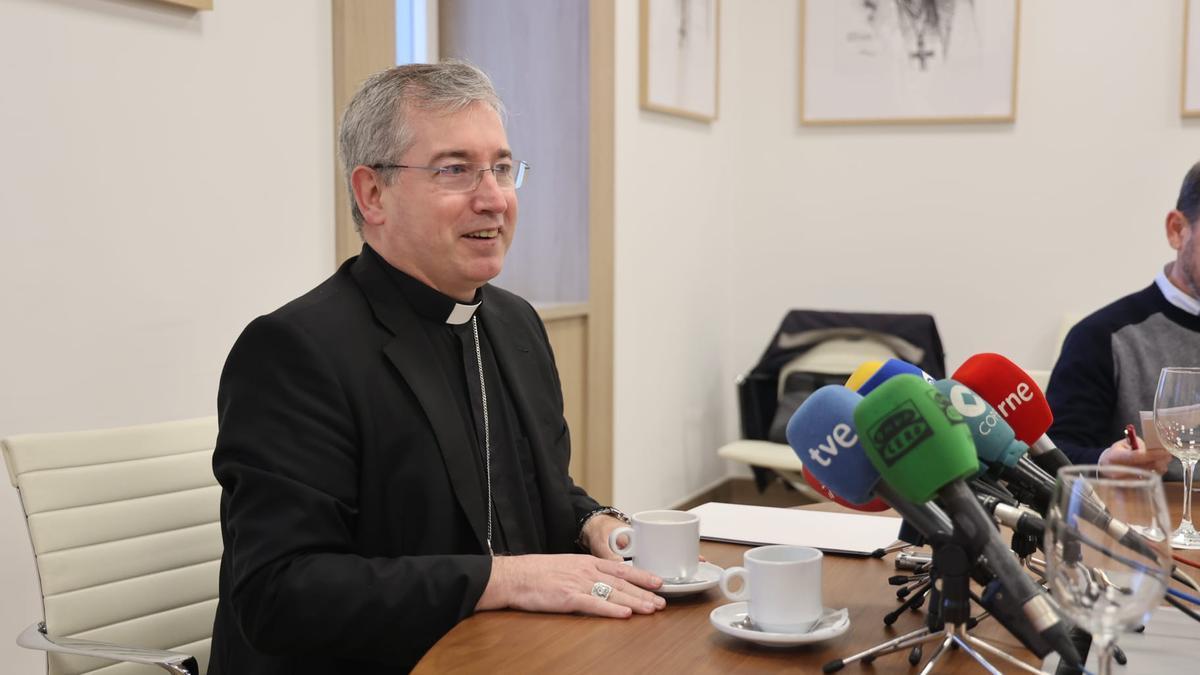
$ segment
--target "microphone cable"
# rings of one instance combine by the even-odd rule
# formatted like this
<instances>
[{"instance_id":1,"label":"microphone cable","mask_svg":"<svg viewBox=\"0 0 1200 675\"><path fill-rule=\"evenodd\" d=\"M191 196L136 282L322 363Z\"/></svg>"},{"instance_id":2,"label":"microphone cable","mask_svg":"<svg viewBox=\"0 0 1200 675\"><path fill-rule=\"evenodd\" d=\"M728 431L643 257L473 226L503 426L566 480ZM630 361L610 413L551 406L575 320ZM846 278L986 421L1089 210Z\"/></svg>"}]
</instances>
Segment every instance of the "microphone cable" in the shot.
<instances>
[{"instance_id":1,"label":"microphone cable","mask_svg":"<svg viewBox=\"0 0 1200 675\"><path fill-rule=\"evenodd\" d=\"M1165 601L1195 621L1200 622L1200 614L1190 608L1182 602L1169 595L1165 597Z\"/></svg>"},{"instance_id":2,"label":"microphone cable","mask_svg":"<svg viewBox=\"0 0 1200 675\"><path fill-rule=\"evenodd\" d=\"M1168 588L1167 593L1170 595L1193 604L1200 605L1200 598L1197 597L1172 588Z\"/></svg>"},{"instance_id":3,"label":"microphone cable","mask_svg":"<svg viewBox=\"0 0 1200 675\"><path fill-rule=\"evenodd\" d=\"M1200 563L1195 562L1182 557L1183 556L1175 555L1173 553L1172 557L1176 562L1185 565L1195 568L1200 569Z\"/></svg>"},{"instance_id":4,"label":"microphone cable","mask_svg":"<svg viewBox=\"0 0 1200 675\"><path fill-rule=\"evenodd\" d=\"M1200 585L1176 566L1173 570L1172 575L1174 579L1196 591L1200 591Z\"/></svg>"}]
</instances>

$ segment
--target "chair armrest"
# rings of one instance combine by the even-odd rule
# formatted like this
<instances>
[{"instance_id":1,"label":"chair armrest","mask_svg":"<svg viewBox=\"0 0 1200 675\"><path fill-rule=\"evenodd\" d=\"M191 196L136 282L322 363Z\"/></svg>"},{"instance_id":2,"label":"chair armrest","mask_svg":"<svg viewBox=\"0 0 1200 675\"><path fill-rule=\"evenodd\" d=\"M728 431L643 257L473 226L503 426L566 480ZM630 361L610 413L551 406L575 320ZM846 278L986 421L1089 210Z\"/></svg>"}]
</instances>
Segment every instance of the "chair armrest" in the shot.
<instances>
[{"instance_id":1,"label":"chair armrest","mask_svg":"<svg viewBox=\"0 0 1200 675\"><path fill-rule=\"evenodd\" d=\"M725 459L776 470L797 473L803 470L803 464L789 445L767 441L743 439L729 443L718 449L718 455Z\"/></svg>"},{"instance_id":2,"label":"chair armrest","mask_svg":"<svg viewBox=\"0 0 1200 675\"><path fill-rule=\"evenodd\" d=\"M21 647L49 652L61 653L158 666L169 672L179 675L199 675L198 663L194 657L176 652L136 648L94 641L63 637L51 637L47 635L45 622L37 622L26 629L18 636L17 643Z\"/></svg>"}]
</instances>

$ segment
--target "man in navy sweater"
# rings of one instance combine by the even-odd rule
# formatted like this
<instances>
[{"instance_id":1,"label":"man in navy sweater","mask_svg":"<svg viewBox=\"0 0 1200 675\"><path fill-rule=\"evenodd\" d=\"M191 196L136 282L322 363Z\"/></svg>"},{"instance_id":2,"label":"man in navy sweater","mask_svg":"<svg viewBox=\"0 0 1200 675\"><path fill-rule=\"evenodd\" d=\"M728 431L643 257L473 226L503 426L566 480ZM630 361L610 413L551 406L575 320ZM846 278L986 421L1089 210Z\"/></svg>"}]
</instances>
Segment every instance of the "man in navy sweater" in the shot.
<instances>
[{"instance_id":1,"label":"man in navy sweater","mask_svg":"<svg viewBox=\"0 0 1200 675\"><path fill-rule=\"evenodd\" d=\"M1185 176L1175 209L1167 214L1165 226L1168 241L1177 254L1175 260L1164 267L1149 286L1104 307L1080 321L1068 333L1048 385L1047 395L1055 420L1048 434L1075 463L1123 464L1152 469L1172 479L1182 479L1182 467L1163 448L1147 448L1139 438L1136 451L1122 438L1125 425L1131 423L1140 428L1139 410L1151 410L1160 371L1165 366L1200 366L1200 226L1200 163L1195 164Z\"/></svg>"}]
</instances>

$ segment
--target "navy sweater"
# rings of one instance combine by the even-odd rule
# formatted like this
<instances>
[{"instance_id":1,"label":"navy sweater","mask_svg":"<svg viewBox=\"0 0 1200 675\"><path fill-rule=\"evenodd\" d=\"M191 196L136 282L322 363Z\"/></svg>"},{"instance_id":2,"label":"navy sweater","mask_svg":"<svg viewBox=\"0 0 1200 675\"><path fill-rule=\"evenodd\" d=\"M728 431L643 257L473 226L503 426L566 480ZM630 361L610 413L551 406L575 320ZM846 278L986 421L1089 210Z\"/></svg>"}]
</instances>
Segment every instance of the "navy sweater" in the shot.
<instances>
[{"instance_id":1,"label":"navy sweater","mask_svg":"<svg viewBox=\"0 0 1200 675\"><path fill-rule=\"evenodd\" d=\"M1160 371L1165 366L1200 366L1200 319L1169 303L1153 282L1149 287L1120 299L1083 319L1067 335L1047 388L1047 397L1054 416L1048 435L1074 463L1096 463L1102 451L1121 438L1125 424L1132 423L1142 437L1139 411L1152 409ZM1176 459L1168 476L1178 479L1183 475Z\"/></svg>"}]
</instances>

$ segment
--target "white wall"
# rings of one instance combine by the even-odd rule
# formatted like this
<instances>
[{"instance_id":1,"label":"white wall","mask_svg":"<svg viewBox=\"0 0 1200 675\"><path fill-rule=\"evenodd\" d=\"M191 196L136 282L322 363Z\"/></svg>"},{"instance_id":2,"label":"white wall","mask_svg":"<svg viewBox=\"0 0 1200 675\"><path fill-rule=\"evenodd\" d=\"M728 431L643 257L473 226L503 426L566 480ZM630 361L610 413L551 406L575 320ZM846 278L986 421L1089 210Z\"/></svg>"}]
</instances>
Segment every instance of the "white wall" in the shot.
<instances>
[{"instance_id":1,"label":"white wall","mask_svg":"<svg viewBox=\"0 0 1200 675\"><path fill-rule=\"evenodd\" d=\"M617 39L615 471L617 503L633 509L670 504L724 477L726 468L713 457L716 447L738 435L734 378L755 362L787 308L931 312L939 323L950 369L979 351L997 351L1030 368L1050 368L1064 312L1086 312L1145 285L1174 253L1166 246L1162 222L1187 168L1200 157L1200 124L1179 119L1183 3L1074 0L1022 3L1017 118L1015 124L812 128L799 126L799 4L794 0L722 2L720 119L709 126L637 110L637 3L619 3Z\"/></svg>"},{"instance_id":2,"label":"white wall","mask_svg":"<svg viewBox=\"0 0 1200 675\"><path fill-rule=\"evenodd\" d=\"M788 307L931 312L938 318L952 368L975 351L997 350L1030 367L1048 367L1063 311L1085 311L1145 284L1169 255L1160 226L1185 169L1200 156L1200 127L1178 117L1182 3L1070 0L1023 2L1017 122L1010 125L810 129L798 127L798 3L794 0L722 2L720 118L711 126L638 110L637 2L617 2L616 192L615 477L616 503L633 510L672 503L724 477L729 469L713 452L737 433L734 377L752 364ZM0 63L6 64L0 106L0 312L8 320L0 338L0 434L121 424L212 414L217 376L227 348L245 322L319 281L333 265L329 2L218 2L215 12L193 14L143 0L8 0L0 5ZM0 670L37 673L42 661L8 639L39 614L28 545L13 491L0 491Z\"/></svg>"},{"instance_id":3,"label":"white wall","mask_svg":"<svg viewBox=\"0 0 1200 675\"><path fill-rule=\"evenodd\" d=\"M724 314L736 296L729 264L730 242L739 235L741 210L730 182L736 180L741 124L721 111L722 119L710 125L638 109L638 4L619 1L616 20L615 167L614 500L623 508L635 510L666 505L725 476L726 466L714 453L725 433L733 379L722 365L732 329ZM721 99L731 96L723 66ZM727 14L737 10L727 7L741 3L725 2L722 8Z\"/></svg>"},{"instance_id":4,"label":"white wall","mask_svg":"<svg viewBox=\"0 0 1200 675\"><path fill-rule=\"evenodd\" d=\"M215 414L216 382L226 353L244 324L318 282L333 270L331 10L328 1L256 0L252 2L217 2L214 12L195 13L145 0L7 0L0 4L0 62L4 64L0 101L0 315L6 320L0 339L0 435L111 426ZM43 672L45 659L14 645L15 634L42 615L28 541L14 490L0 488L0 671L13 674Z\"/></svg>"}]
</instances>

